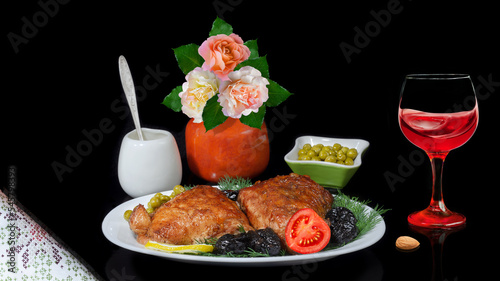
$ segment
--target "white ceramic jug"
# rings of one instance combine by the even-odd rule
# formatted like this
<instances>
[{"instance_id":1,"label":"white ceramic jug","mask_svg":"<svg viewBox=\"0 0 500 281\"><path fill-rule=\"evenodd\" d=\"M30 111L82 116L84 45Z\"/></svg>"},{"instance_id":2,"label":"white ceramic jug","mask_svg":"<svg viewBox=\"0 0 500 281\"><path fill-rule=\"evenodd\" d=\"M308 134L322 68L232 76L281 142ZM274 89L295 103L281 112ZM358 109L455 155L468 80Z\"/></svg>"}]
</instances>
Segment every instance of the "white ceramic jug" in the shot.
<instances>
[{"instance_id":1,"label":"white ceramic jug","mask_svg":"<svg viewBox=\"0 0 500 281\"><path fill-rule=\"evenodd\" d=\"M145 128L141 128L144 136L144 141L139 140L136 130L129 132L123 139L120 150L118 164L118 175L120 184L124 191L132 197L137 197L149 194L168 190L172 190L175 185L180 184L182 177L182 165L180 155L176 141L172 134L168 131Z\"/></svg>"}]
</instances>

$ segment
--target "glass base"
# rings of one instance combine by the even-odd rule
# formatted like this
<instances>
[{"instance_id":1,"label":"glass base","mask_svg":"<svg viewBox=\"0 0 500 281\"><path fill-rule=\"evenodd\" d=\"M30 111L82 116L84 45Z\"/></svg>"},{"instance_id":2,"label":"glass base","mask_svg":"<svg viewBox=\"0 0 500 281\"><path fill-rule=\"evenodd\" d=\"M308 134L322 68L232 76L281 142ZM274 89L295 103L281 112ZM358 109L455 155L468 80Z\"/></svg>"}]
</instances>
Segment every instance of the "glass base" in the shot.
<instances>
[{"instance_id":1,"label":"glass base","mask_svg":"<svg viewBox=\"0 0 500 281\"><path fill-rule=\"evenodd\" d=\"M459 213L453 212L448 210L444 211L440 210L436 210L431 207L427 207L429 208L423 210L412 213L408 216L408 222L412 225L421 227L434 228L451 228L460 226L465 224L466 220L465 216Z\"/></svg>"}]
</instances>

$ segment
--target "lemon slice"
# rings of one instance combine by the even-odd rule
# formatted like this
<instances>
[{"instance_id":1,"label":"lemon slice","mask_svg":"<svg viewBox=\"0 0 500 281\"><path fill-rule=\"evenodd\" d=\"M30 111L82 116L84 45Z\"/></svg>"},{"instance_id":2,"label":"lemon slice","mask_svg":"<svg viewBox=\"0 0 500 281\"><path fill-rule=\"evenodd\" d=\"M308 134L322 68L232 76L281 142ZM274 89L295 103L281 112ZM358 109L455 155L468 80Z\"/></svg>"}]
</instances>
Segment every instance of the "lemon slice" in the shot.
<instances>
[{"instance_id":1,"label":"lemon slice","mask_svg":"<svg viewBox=\"0 0 500 281\"><path fill-rule=\"evenodd\" d=\"M212 252L214 247L212 245L206 244L184 245L175 245L156 242L152 241L148 241L145 245L146 248L170 253L199 253L204 252L202 253Z\"/></svg>"}]
</instances>

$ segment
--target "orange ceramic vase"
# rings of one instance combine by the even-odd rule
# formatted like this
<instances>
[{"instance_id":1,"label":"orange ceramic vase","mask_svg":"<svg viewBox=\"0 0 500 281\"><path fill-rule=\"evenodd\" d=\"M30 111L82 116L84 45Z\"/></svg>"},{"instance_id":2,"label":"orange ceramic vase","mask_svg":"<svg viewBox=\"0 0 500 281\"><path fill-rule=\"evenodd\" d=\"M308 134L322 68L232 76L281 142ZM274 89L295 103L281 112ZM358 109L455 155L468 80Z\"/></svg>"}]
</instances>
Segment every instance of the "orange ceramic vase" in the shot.
<instances>
[{"instance_id":1,"label":"orange ceramic vase","mask_svg":"<svg viewBox=\"0 0 500 281\"><path fill-rule=\"evenodd\" d=\"M260 129L253 128L241 123L238 119L228 118L224 123L207 132L203 123L194 123L192 118L187 124L185 134L187 159L190 170L199 177L210 182L216 182L221 178L225 176L234 177L253 178L263 172L267 166L269 161L269 141L265 122Z\"/></svg>"}]
</instances>

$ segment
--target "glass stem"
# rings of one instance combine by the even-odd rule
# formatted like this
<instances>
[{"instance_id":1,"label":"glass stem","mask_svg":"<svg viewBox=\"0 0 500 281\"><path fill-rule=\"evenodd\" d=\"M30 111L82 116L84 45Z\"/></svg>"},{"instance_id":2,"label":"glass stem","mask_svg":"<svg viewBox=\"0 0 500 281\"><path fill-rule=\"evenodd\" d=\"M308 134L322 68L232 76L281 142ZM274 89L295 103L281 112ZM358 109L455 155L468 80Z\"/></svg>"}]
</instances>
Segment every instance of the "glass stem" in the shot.
<instances>
[{"instance_id":1,"label":"glass stem","mask_svg":"<svg viewBox=\"0 0 500 281\"><path fill-rule=\"evenodd\" d=\"M448 152L443 153L428 153L431 161L433 180L432 196L429 208L433 211L440 212L447 212L447 209L444 203L442 189L442 177L443 167L444 161L448 153Z\"/></svg>"}]
</instances>

